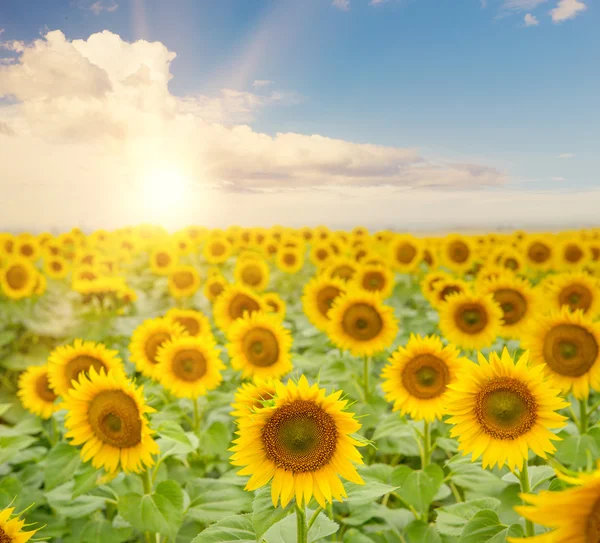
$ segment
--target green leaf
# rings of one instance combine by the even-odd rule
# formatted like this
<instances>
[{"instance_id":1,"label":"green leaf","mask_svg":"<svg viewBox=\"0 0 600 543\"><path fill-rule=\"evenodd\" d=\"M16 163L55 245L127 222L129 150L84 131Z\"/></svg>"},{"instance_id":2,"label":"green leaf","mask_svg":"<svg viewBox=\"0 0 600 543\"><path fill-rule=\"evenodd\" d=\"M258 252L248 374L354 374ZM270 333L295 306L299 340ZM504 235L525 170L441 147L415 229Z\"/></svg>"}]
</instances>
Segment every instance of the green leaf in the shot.
<instances>
[{"instance_id":1,"label":"green leaf","mask_svg":"<svg viewBox=\"0 0 600 543\"><path fill-rule=\"evenodd\" d=\"M442 540L439 534L433 525L427 523L422 521L415 521L406 527L405 533L408 537L408 541L411 543L442 543Z\"/></svg>"},{"instance_id":2,"label":"green leaf","mask_svg":"<svg viewBox=\"0 0 600 543\"><path fill-rule=\"evenodd\" d=\"M374 543L374 540L353 528L344 533L343 543Z\"/></svg>"},{"instance_id":3,"label":"green leaf","mask_svg":"<svg viewBox=\"0 0 600 543\"><path fill-rule=\"evenodd\" d=\"M83 465L83 468L74 478L73 498L78 496L86 493L96 487L99 476L99 471L90 463Z\"/></svg>"},{"instance_id":4,"label":"green leaf","mask_svg":"<svg viewBox=\"0 0 600 543\"><path fill-rule=\"evenodd\" d=\"M211 524L228 516L239 513L250 512L252 505L252 494L235 485L228 484L216 479L209 482L206 479L200 483L195 482L187 487L191 501L186 514L191 519L207 524Z\"/></svg>"},{"instance_id":5,"label":"green leaf","mask_svg":"<svg viewBox=\"0 0 600 543\"><path fill-rule=\"evenodd\" d=\"M265 534L270 527L288 515L293 508L291 504L284 508L280 507L275 508L272 503L270 487L266 487L261 489L257 492L252 505L252 521L254 529L256 533L256 538L259 539Z\"/></svg>"},{"instance_id":6,"label":"green leaf","mask_svg":"<svg viewBox=\"0 0 600 543\"><path fill-rule=\"evenodd\" d=\"M530 487L532 491L536 490L542 484L555 476L555 470L549 466L529 466L528 470L529 474ZM503 476L502 480L512 483L520 484L520 481L516 475L511 472Z\"/></svg>"},{"instance_id":7,"label":"green leaf","mask_svg":"<svg viewBox=\"0 0 600 543\"><path fill-rule=\"evenodd\" d=\"M98 510L105 508L105 498L96 496L83 495L73 499L72 495L74 484L73 480L61 485L46 493L46 497L50 506L62 516L73 519L85 517Z\"/></svg>"},{"instance_id":8,"label":"green leaf","mask_svg":"<svg viewBox=\"0 0 600 543\"><path fill-rule=\"evenodd\" d=\"M494 510L499 506L500 501L494 498L483 498L441 507L436 510L437 514L436 525L440 533L451 536L459 536L467 522L477 513L483 509Z\"/></svg>"},{"instance_id":9,"label":"green leaf","mask_svg":"<svg viewBox=\"0 0 600 543\"><path fill-rule=\"evenodd\" d=\"M476 514L465 526L459 540L459 543L497 543L504 542L511 528L501 523L498 516L494 511L488 510L482 510Z\"/></svg>"},{"instance_id":10,"label":"green leaf","mask_svg":"<svg viewBox=\"0 0 600 543\"><path fill-rule=\"evenodd\" d=\"M202 450L204 455L222 456L228 449L231 439L231 435L229 427L222 422L218 421L211 424L206 431L202 434L201 443Z\"/></svg>"},{"instance_id":11,"label":"green leaf","mask_svg":"<svg viewBox=\"0 0 600 543\"><path fill-rule=\"evenodd\" d=\"M54 448L50 450L46 459L44 471L44 482L46 490L50 490L72 479L76 470L81 463L80 454L76 448L64 442L59 442Z\"/></svg>"},{"instance_id":12,"label":"green leaf","mask_svg":"<svg viewBox=\"0 0 600 543\"><path fill-rule=\"evenodd\" d=\"M13 404L7 403L3 403L5 404L0 404L0 417L6 413L7 411L13 407Z\"/></svg>"},{"instance_id":13,"label":"green leaf","mask_svg":"<svg viewBox=\"0 0 600 543\"><path fill-rule=\"evenodd\" d=\"M426 514L433 499L439 487L439 483L433 480L425 471L419 470L410 474L398 492L398 493L407 503L411 505L422 515Z\"/></svg>"},{"instance_id":14,"label":"green leaf","mask_svg":"<svg viewBox=\"0 0 600 543\"><path fill-rule=\"evenodd\" d=\"M177 423L173 421L164 421L159 426L156 431L158 435L166 439L172 440L189 448L189 452L194 451L190 440L181 426Z\"/></svg>"},{"instance_id":15,"label":"green leaf","mask_svg":"<svg viewBox=\"0 0 600 543\"><path fill-rule=\"evenodd\" d=\"M268 543L290 543L296 540L296 512L275 523L262 537ZM338 524L331 520L321 511L319 515L308 533L308 543L312 543L320 540L336 532L338 528ZM306 511L307 520L311 518L314 512L310 510Z\"/></svg>"},{"instance_id":16,"label":"green leaf","mask_svg":"<svg viewBox=\"0 0 600 543\"><path fill-rule=\"evenodd\" d=\"M12 436L0 437L0 464L9 461L14 460L18 457L18 453L33 444L36 440L35 438L25 435L16 435Z\"/></svg>"},{"instance_id":17,"label":"green leaf","mask_svg":"<svg viewBox=\"0 0 600 543\"><path fill-rule=\"evenodd\" d=\"M250 515L236 515L227 517L210 526L193 539L190 543L256 543L257 539L254 532Z\"/></svg>"},{"instance_id":18,"label":"green leaf","mask_svg":"<svg viewBox=\"0 0 600 543\"><path fill-rule=\"evenodd\" d=\"M105 543L109 541L112 543L120 543L130 539L132 532L132 528L115 528L108 520L102 519L94 519L86 524L83 528L79 537L79 541L82 543Z\"/></svg>"},{"instance_id":19,"label":"green leaf","mask_svg":"<svg viewBox=\"0 0 600 543\"><path fill-rule=\"evenodd\" d=\"M360 485L350 482L344 484L348 498L344 500L353 504L366 504L378 499L379 498L384 495L394 491L399 487L395 486L392 486L381 483L376 480L365 478L365 485Z\"/></svg>"},{"instance_id":20,"label":"green leaf","mask_svg":"<svg viewBox=\"0 0 600 543\"><path fill-rule=\"evenodd\" d=\"M419 456L420 452L417 442L418 437L413 426L399 418L395 413L387 418L382 420L376 427L372 438L377 444L379 450L385 453L401 454L407 456Z\"/></svg>"},{"instance_id":21,"label":"green leaf","mask_svg":"<svg viewBox=\"0 0 600 543\"><path fill-rule=\"evenodd\" d=\"M573 435L568 437L563 441L557 445L556 458L562 463L575 469L587 467L588 464L594 464L596 459L599 455L598 445L594 439L588 435Z\"/></svg>"}]
</instances>

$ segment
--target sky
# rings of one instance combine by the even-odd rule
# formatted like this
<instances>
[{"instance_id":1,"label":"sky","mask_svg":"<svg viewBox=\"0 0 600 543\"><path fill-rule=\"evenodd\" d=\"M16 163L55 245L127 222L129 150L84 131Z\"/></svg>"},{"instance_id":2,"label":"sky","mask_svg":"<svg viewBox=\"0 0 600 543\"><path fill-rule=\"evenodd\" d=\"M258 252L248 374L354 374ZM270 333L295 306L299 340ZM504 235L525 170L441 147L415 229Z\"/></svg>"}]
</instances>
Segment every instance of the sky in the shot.
<instances>
[{"instance_id":1,"label":"sky","mask_svg":"<svg viewBox=\"0 0 600 543\"><path fill-rule=\"evenodd\" d=\"M597 225L600 199L600 10L591 0L4 0L0 1L0 230L52 230L110 228L143 222L160 222L172 230L192 223L210 226L283 224L293 226L325 224L347 229L359 223L369 227L421 231L516 228L549 229Z\"/></svg>"}]
</instances>

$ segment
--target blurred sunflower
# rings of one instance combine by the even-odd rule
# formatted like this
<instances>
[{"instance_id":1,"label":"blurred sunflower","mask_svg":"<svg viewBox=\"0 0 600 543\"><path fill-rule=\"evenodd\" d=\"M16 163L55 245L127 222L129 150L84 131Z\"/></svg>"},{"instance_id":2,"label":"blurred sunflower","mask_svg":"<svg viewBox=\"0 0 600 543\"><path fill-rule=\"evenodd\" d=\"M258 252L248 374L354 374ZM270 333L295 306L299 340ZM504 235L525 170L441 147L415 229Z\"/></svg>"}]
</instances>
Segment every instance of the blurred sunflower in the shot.
<instances>
[{"instance_id":1,"label":"blurred sunflower","mask_svg":"<svg viewBox=\"0 0 600 543\"><path fill-rule=\"evenodd\" d=\"M255 293L249 288L238 285L228 285L215 301L213 308L213 316L216 324L221 330L226 331L236 319L243 318L246 313L250 314L255 312L264 310L264 303L259 295Z\"/></svg>"},{"instance_id":2,"label":"blurred sunflower","mask_svg":"<svg viewBox=\"0 0 600 543\"><path fill-rule=\"evenodd\" d=\"M9 507L0 511L0 543L26 543L39 530L23 531L26 522L17 516L11 518L15 508Z\"/></svg>"},{"instance_id":3,"label":"blurred sunflower","mask_svg":"<svg viewBox=\"0 0 600 543\"><path fill-rule=\"evenodd\" d=\"M39 273L30 260L22 257L10 257L0 269L0 285L4 294L9 298L16 300L31 296L34 292L38 279Z\"/></svg>"},{"instance_id":4,"label":"blurred sunflower","mask_svg":"<svg viewBox=\"0 0 600 543\"><path fill-rule=\"evenodd\" d=\"M394 287L394 273L388 267L379 265L361 265L358 269L353 281L353 285L367 291L378 293L382 299L388 298L392 294Z\"/></svg>"},{"instance_id":5,"label":"blurred sunflower","mask_svg":"<svg viewBox=\"0 0 600 543\"><path fill-rule=\"evenodd\" d=\"M168 275L177 264L178 260L178 255L171 245L159 245L150 252L149 265L152 272L158 275Z\"/></svg>"},{"instance_id":6,"label":"blurred sunflower","mask_svg":"<svg viewBox=\"0 0 600 543\"><path fill-rule=\"evenodd\" d=\"M576 237L572 236L558 242L555 247L555 265L557 269L567 270L580 269L592 260L590 251L588 246Z\"/></svg>"},{"instance_id":7,"label":"blurred sunflower","mask_svg":"<svg viewBox=\"0 0 600 543\"><path fill-rule=\"evenodd\" d=\"M423 295L431 304L433 300L437 289L437 285L440 281L445 280L451 280L452 276L448 273L442 270L431 270L424 275L420 282L420 288Z\"/></svg>"},{"instance_id":8,"label":"blurred sunflower","mask_svg":"<svg viewBox=\"0 0 600 543\"><path fill-rule=\"evenodd\" d=\"M304 264L304 259L303 255L299 250L291 248L286 249L280 249L276 256L275 263L280 271L290 274L298 273L302 268Z\"/></svg>"},{"instance_id":9,"label":"blurred sunflower","mask_svg":"<svg viewBox=\"0 0 600 543\"><path fill-rule=\"evenodd\" d=\"M322 273L333 278L338 278L344 281L351 281L355 276L357 272L358 266L357 262L352 259L346 257L336 256L331 259L326 266L322 269Z\"/></svg>"},{"instance_id":10,"label":"blurred sunflower","mask_svg":"<svg viewBox=\"0 0 600 543\"><path fill-rule=\"evenodd\" d=\"M277 380L268 378L266 379L255 378L254 381L241 384L236 391L232 405L233 410L230 414L234 417L238 417L241 419L244 415L248 415L264 407L266 402L270 402L273 398L275 394L275 387Z\"/></svg>"},{"instance_id":11,"label":"blurred sunflower","mask_svg":"<svg viewBox=\"0 0 600 543\"><path fill-rule=\"evenodd\" d=\"M523 248L523 252L526 258L527 263L529 267L535 270L547 270L552 266L554 253L553 252L553 240L551 236L542 235L542 236L537 235L535 236L530 236L524 241Z\"/></svg>"},{"instance_id":12,"label":"blurred sunflower","mask_svg":"<svg viewBox=\"0 0 600 543\"><path fill-rule=\"evenodd\" d=\"M445 238L441 249L441 263L445 266L456 272L466 272L473 266L475 255L474 245L470 238L457 235L452 235Z\"/></svg>"},{"instance_id":13,"label":"blurred sunflower","mask_svg":"<svg viewBox=\"0 0 600 543\"><path fill-rule=\"evenodd\" d=\"M419 265L423 259L424 245L422 241L408 234L402 235L399 234L394 236L389 245L389 260L392 266L400 273L409 273L415 270Z\"/></svg>"},{"instance_id":14,"label":"blurred sunflower","mask_svg":"<svg viewBox=\"0 0 600 543\"><path fill-rule=\"evenodd\" d=\"M3 254L8 256L13 255L15 246L15 238L13 234L7 233L0 233L0 255Z\"/></svg>"},{"instance_id":15,"label":"blurred sunflower","mask_svg":"<svg viewBox=\"0 0 600 543\"><path fill-rule=\"evenodd\" d=\"M275 292L265 293L262 297L264 304L266 313L276 315L280 320L284 319L286 312L286 306L285 302L280 295Z\"/></svg>"},{"instance_id":16,"label":"blurred sunflower","mask_svg":"<svg viewBox=\"0 0 600 543\"><path fill-rule=\"evenodd\" d=\"M168 282L168 287L170 295L177 299L193 296L199 288L201 283L200 276L196 268L190 265L177 265L169 271Z\"/></svg>"},{"instance_id":17,"label":"blurred sunflower","mask_svg":"<svg viewBox=\"0 0 600 543\"><path fill-rule=\"evenodd\" d=\"M595 318L600 312L600 290L597 279L584 272L573 272L560 274L554 277L551 284L549 284L546 290L546 302L549 310L560 310L564 305L572 311L580 310L588 316Z\"/></svg>"},{"instance_id":18,"label":"blurred sunflower","mask_svg":"<svg viewBox=\"0 0 600 543\"><path fill-rule=\"evenodd\" d=\"M205 296L211 303L215 302L229 284L227 280L223 276L219 274L213 274L209 275L205 282L203 291Z\"/></svg>"},{"instance_id":19,"label":"blurred sunflower","mask_svg":"<svg viewBox=\"0 0 600 543\"><path fill-rule=\"evenodd\" d=\"M202 313L197 310L173 308L166 313L164 317L168 320L182 326L190 336L195 336L208 335L212 334L211 324L208 318Z\"/></svg>"},{"instance_id":20,"label":"blurred sunflower","mask_svg":"<svg viewBox=\"0 0 600 543\"><path fill-rule=\"evenodd\" d=\"M57 256L58 257L44 258L44 270L47 276L51 278L56 280L60 280L64 278L68 275L69 271L69 264L64 258Z\"/></svg>"},{"instance_id":21,"label":"blurred sunflower","mask_svg":"<svg viewBox=\"0 0 600 543\"><path fill-rule=\"evenodd\" d=\"M317 267L322 267L327 264L334 254L335 254L332 249L330 245L326 242L317 242L312 245L309 255L310 261Z\"/></svg>"},{"instance_id":22,"label":"blurred sunflower","mask_svg":"<svg viewBox=\"0 0 600 543\"><path fill-rule=\"evenodd\" d=\"M302 302L304 312L313 325L322 331L325 331L329 323L329 318L328 314L335 299L346 292L347 286L345 282L336 278L330 278L326 276L317 276L306 284L303 291Z\"/></svg>"},{"instance_id":23,"label":"blurred sunflower","mask_svg":"<svg viewBox=\"0 0 600 543\"><path fill-rule=\"evenodd\" d=\"M227 261L233 252L233 246L225 237L217 236L212 236L206 240L203 247L203 255L207 262L211 264L221 264Z\"/></svg>"},{"instance_id":24,"label":"blurred sunflower","mask_svg":"<svg viewBox=\"0 0 600 543\"><path fill-rule=\"evenodd\" d=\"M256 291L261 292L267 288L269 281L269 265L257 255L257 257L242 259L238 259L234 271L235 281Z\"/></svg>"},{"instance_id":25,"label":"blurred sunflower","mask_svg":"<svg viewBox=\"0 0 600 543\"><path fill-rule=\"evenodd\" d=\"M449 277L435 282L433 286L434 291L429 298L430 303L434 308L439 309L449 296L456 294L462 294L471 292L471 285L468 283L460 279Z\"/></svg>"},{"instance_id":26,"label":"blurred sunflower","mask_svg":"<svg viewBox=\"0 0 600 543\"><path fill-rule=\"evenodd\" d=\"M55 401L58 397L50 386L49 382L47 365L42 366L33 366L26 369L19 377L18 390L17 394L23 406L30 412L44 419L49 419L54 411L59 408Z\"/></svg>"},{"instance_id":27,"label":"blurred sunflower","mask_svg":"<svg viewBox=\"0 0 600 543\"><path fill-rule=\"evenodd\" d=\"M21 234L15 238L15 246L14 251L15 255L20 256L34 262L41 256L41 248L36 238L29 234Z\"/></svg>"}]
</instances>

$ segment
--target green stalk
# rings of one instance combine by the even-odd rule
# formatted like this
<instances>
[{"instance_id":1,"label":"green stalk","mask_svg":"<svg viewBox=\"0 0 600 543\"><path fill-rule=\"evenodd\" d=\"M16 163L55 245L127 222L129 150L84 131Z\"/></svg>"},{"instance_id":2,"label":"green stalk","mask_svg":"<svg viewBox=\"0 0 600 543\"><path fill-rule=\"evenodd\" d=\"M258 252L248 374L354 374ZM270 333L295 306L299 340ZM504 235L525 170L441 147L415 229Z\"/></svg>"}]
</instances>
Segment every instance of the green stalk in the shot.
<instances>
[{"instance_id":1,"label":"green stalk","mask_svg":"<svg viewBox=\"0 0 600 543\"><path fill-rule=\"evenodd\" d=\"M587 399L579 399L580 417L579 423L580 431L581 435L587 433L588 427L588 418L587 403Z\"/></svg>"},{"instance_id":2,"label":"green stalk","mask_svg":"<svg viewBox=\"0 0 600 543\"><path fill-rule=\"evenodd\" d=\"M194 412L193 423L193 429L194 433L197 433L200 427L200 417L199 402L199 398L195 398L193 401Z\"/></svg>"},{"instance_id":3,"label":"green stalk","mask_svg":"<svg viewBox=\"0 0 600 543\"><path fill-rule=\"evenodd\" d=\"M305 509L304 506L299 506L296 501L295 510L296 508L297 528L297 543L308 543L308 529Z\"/></svg>"},{"instance_id":4,"label":"green stalk","mask_svg":"<svg viewBox=\"0 0 600 543\"><path fill-rule=\"evenodd\" d=\"M431 450L431 436L429 424L427 421L424 421L423 440L422 469L424 469L430 464Z\"/></svg>"},{"instance_id":5,"label":"green stalk","mask_svg":"<svg viewBox=\"0 0 600 543\"><path fill-rule=\"evenodd\" d=\"M529 479L528 468L528 464L526 459L520 472L520 479L521 491L525 494L531 491ZM527 537L532 537L535 535L535 531L533 522L527 519L525 522L526 533Z\"/></svg>"},{"instance_id":6,"label":"green stalk","mask_svg":"<svg viewBox=\"0 0 600 543\"><path fill-rule=\"evenodd\" d=\"M147 468L141 475L143 486L143 490L145 495L152 494L153 489L153 485L150 473ZM146 543L152 543L154 538L152 536L151 532L145 531L145 537Z\"/></svg>"},{"instance_id":7,"label":"green stalk","mask_svg":"<svg viewBox=\"0 0 600 543\"><path fill-rule=\"evenodd\" d=\"M370 386L369 382L370 372L370 357L366 356L364 358L363 375L364 373L364 384L365 402L368 403L370 396L369 386Z\"/></svg>"}]
</instances>

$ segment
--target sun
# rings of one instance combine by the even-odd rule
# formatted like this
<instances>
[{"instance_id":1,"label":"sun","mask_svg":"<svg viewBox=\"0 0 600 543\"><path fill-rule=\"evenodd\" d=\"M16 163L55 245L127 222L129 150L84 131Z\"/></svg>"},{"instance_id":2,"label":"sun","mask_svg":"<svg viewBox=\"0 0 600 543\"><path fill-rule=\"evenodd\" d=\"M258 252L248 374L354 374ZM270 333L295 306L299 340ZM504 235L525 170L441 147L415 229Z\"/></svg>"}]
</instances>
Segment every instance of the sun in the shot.
<instances>
[{"instance_id":1,"label":"sun","mask_svg":"<svg viewBox=\"0 0 600 543\"><path fill-rule=\"evenodd\" d=\"M146 210L159 215L168 214L171 209L179 207L185 201L186 195L189 191L189 187L190 181L182 171L176 167L163 165L146 170L141 178L141 186L143 193L144 206Z\"/></svg>"}]
</instances>

